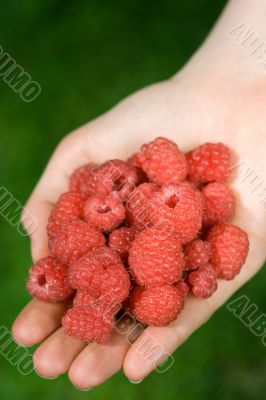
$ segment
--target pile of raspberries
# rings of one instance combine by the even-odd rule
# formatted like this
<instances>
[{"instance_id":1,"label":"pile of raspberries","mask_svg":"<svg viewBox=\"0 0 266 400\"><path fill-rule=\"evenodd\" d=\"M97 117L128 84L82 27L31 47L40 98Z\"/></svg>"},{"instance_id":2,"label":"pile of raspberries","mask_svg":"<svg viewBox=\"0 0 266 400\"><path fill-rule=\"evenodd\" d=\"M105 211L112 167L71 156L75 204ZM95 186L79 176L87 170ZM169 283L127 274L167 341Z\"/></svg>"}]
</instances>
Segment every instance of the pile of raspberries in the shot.
<instances>
[{"instance_id":1,"label":"pile of raspberries","mask_svg":"<svg viewBox=\"0 0 266 400\"><path fill-rule=\"evenodd\" d=\"M86 341L108 342L114 329L118 312L129 312L136 320L145 325L164 326L176 319L183 309L186 296L208 298L216 291L218 279L231 280L239 273L248 253L249 243L247 234L240 228L230 223L235 211L235 196L224 182L229 179L230 151L223 143L205 143L184 155L175 143L167 138L160 137L147 144L143 145L138 153L133 155L126 161L110 160L100 165L86 164L74 171L69 181L69 191L61 195L51 213L47 227L50 255L38 261L30 268L27 289L31 295L42 301L57 302L68 299L67 304L71 304L63 318L62 324L67 334Z\"/></svg>"}]
</instances>

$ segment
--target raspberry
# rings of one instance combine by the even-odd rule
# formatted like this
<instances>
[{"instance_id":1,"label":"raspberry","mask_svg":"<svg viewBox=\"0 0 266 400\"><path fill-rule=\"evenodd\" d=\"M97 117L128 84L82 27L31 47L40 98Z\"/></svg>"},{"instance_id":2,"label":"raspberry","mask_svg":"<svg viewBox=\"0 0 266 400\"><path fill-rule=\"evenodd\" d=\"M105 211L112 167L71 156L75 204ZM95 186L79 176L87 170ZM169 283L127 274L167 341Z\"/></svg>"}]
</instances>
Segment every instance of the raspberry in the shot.
<instances>
[{"instance_id":1,"label":"raspberry","mask_svg":"<svg viewBox=\"0 0 266 400\"><path fill-rule=\"evenodd\" d=\"M125 209L119 197L115 193L111 193L105 197L96 196L92 196L85 202L84 209L84 218L91 224L97 227L103 231L110 231L114 229L121 224L125 217Z\"/></svg>"},{"instance_id":2,"label":"raspberry","mask_svg":"<svg viewBox=\"0 0 266 400\"><path fill-rule=\"evenodd\" d=\"M85 306L77 306L72 308L68 310L66 314L62 320L62 324L66 333L71 336L86 341L94 341L100 344L106 343L110 340L111 336L114 326L114 322L113 318L108 317L104 315L90 304Z\"/></svg>"},{"instance_id":3,"label":"raspberry","mask_svg":"<svg viewBox=\"0 0 266 400\"><path fill-rule=\"evenodd\" d=\"M133 154L132 156L127 159L127 162L135 171L137 178L136 184L138 185L144 182L146 182L148 181L148 177L147 176L143 170L141 166L141 162L139 161L138 156L137 154Z\"/></svg>"},{"instance_id":4,"label":"raspberry","mask_svg":"<svg viewBox=\"0 0 266 400\"><path fill-rule=\"evenodd\" d=\"M188 282L192 285L192 292L194 296L202 298L207 298L211 296L215 292L217 288L217 276L216 272L211 264L207 264L204 266L200 267L196 270L190 273L188 278Z\"/></svg>"},{"instance_id":5,"label":"raspberry","mask_svg":"<svg viewBox=\"0 0 266 400\"><path fill-rule=\"evenodd\" d=\"M170 236L167 240L163 240L158 237L157 233L151 230L144 230L135 239L130 250L129 255L130 272L138 284L148 287L157 286L165 284L171 284L181 279L184 266L184 261L181 246L175 235Z\"/></svg>"},{"instance_id":6,"label":"raspberry","mask_svg":"<svg viewBox=\"0 0 266 400\"><path fill-rule=\"evenodd\" d=\"M123 161L119 160L110 160L101 165L95 169L94 174L92 178L90 183L91 187L94 187L94 194L102 196L106 196L112 191L117 193L123 202L128 198L130 193L134 188L137 182L137 178L135 170L127 163Z\"/></svg>"},{"instance_id":7,"label":"raspberry","mask_svg":"<svg viewBox=\"0 0 266 400\"><path fill-rule=\"evenodd\" d=\"M137 225L140 229L144 229L151 226L150 216L148 212L148 208L150 200L153 194L159 190L156 184L150 183L143 183L134 189L134 190L130 195L126 203L127 220L133 224Z\"/></svg>"},{"instance_id":8,"label":"raspberry","mask_svg":"<svg viewBox=\"0 0 266 400\"><path fill-rule=\"evenodd\" d=\"M199 239L197 239L185 246L184 254L185 256L186 269L191 270L197 269L197 268L207 264L211 256L211 247L209 242L203 241Z\"/></svg>"},{"instance_id":9,"label":"raspberry","mask_svg":"<svg viewBox=\"0 0 266 400\"><path fill-rule=\"evenodd\" d=\"M142 168L145 172L150 180L151 181L159 185L175 184L185 180L187 173L187 162L185 156L180 151L177 145L172 141L166 138L158 137L153 141L142 146L138 158L142 164Z\"/></svg>"},{"instance_id":10,"label":"raspberry","mask_svg":"<svg viewBox=\"0 0 266 400\"><path fill-rule=\"evenodd\" d=\"M107 247L102 247L89 252L77 261L71 264L69 272L69 279L70 285L74 288L82 289L86 291L90 294L95 297L101 296L108 297L115 303L120 303L128 296L130 285L129 276L122 263L118 254Z\"/></svg>"},{"instance_id":11,"label":"raspberry","mask_svg":"<svg viewBox=\"0 0 266 400\"><path fill-rule=\"evenodd\" d=\"M189 291L189 287L187 283L183 281L179 281L181 282L178 282L175 286L184 297L188 295Z\"/></svg>"},{"instance_id":12,"label":"raspberry","mask_svg":"<svg viewBox=\"0 0 266 400\"><path fill-rule=\"evenodd\" d=\"M127 260L129 253L129 251L135 238L137 233L138 233L138 229L134 226L130 226L132 227L124 227L115 230L110 234L108 244L109 248L117 252L121 258L123 260Z\"/></svg>"},{"instance_id":13,"label":"raspberry","mask_svg":"<svg viewBox=\"0 0 266 400\"><path fill-rule=\"evenodd\" d=\"M231 220L234 214L235 210L235 199L232 191L223 184L224 183L215 182L207 185L202 191L203 196L205 200L205 207L203 215L203 221L204 225L212 225L215 223L223 222L227 222Z\"/></svg>"},{"instance_id":14,"label":"raspberry","mask_svg":"<svg viewBox=\"0 0 266 400\"><path fill-rule=\"evenodd\" d=\"M107 270L105 270L101 286L101 293L105 296L109 297L113 302L120 303L126 299L129 294L130 286L130 282L129 275L125 268L124 268L123 264L111 265Z\"/></svg>"},{"instance_id":15,"label":"raspberry","mask_svg":"<svg viewBox=\"0 0 266 400\"><path fill-rule=\"evenodd\" d=\"M70 190L73 191L77 191L81 193L85 198L93 194L94 194L94 185L91 185L91 181L92 182L95 175L94 171L98 165L90 163L82 166L76 169L73 173L70 178L69 185Z\"/></svg>"},{"instance_id":16,"label":"raspberry","mask_svg":"<svg viewBox=\"0 0 266 400\"><path fill-rule=\"evenodd\" d=\"M168 230L175 230L182 244L187 243L195 238L202 224L202 202L198 191L194 190L189 183L185 182L176 185L163 186L159 192L154 194L149 205L149 214L151 219L159 226L168 226Z\"/></svg>"},{"instance_id":17,"label":"raspberry","mask_svg":"<svg viewBox=\"0 0 266 400\"><path fill-rule=\"evenodd\" d=\"M187 153L186 157L188 164L188 177L191 181L200 182L225 181L229 176L230 153L228 147L221 143L207 143L202 145Z\"/></svg>"},{"instance_id":18,"label":"raspberry","mask_svg":"<svg viewBox=\"0 0 266 400\"><path fill-rule=\"evenodd\" d=\"M68 273L67 266L62 264L57 260L53 257L47 257L41 259L30 268L29 273L29 277L27 283L27 288L29 293L33 296L40 300L50 302L56 302L64 300L71 296L74 291L69 285L67 277Z\"/></svg>"},{"instance_id":19,"label":"raspberry","mask_svg":"<svg viewBox=\"0 0 266 400\"><path fill-rule=\"evenodd\" d=\"M242 266L245 262L249 247L249 242L247 234L243 230L236 226L228 223L221 223L223 224L214 225L209 231L207 235L207 240L211 245L212 256L210 260L216 271L219 277L228 280L233 279L240 271Z\"/></svg>"},{"instance_id":20,"label":"raspberry","mask_svg":"<svg viewBox=\"0 0 266 400\"><path fill-rule=\"evenodd\" d=\"M124 161L118 160L110 160L101 165L95 166L90 164L80 168L74 172L70 180L70 188L81 191L83 193L88 196L93 195L98 195L104 197L108 195L112 191L117 192L122 200L126 200L129 194L134 188L137 181L137 177L134 168Z\"/></svg>"},{"instance_id":21,"label":"raspberry","mask_svg":"<svg viewBox=\"0 0 266 400\"><path fill-rule=\"evenodd\" d=\"M100 247L104 245L105 239L102 233L96 228L90 225L83 221L73 221L68 223L62 223L58 229L56 235L49 238L49 247L51 254L56 257L64 264L70 264L70 262L77 260L89 251L95 248Z\"/></svg>"},{"instance_id":22,"label":"raspberry","mask_svg":"<svg viewBox=\"0 0 266 400\"><path fill-rule=\"evenodd\" d=\"M121 261L117 253L104 246L90 251L78 260L72 263L69 269L69 279L70 285L74 288L89 291L89 288L92 296L96 297L101 294L99 288L102 282L104 270L108 269L112 265L121 264Z\"/></svg>"},{"instance_id":23,"label":"raspberry","mask_svg":"<svg viewBox=\"0 0 266 400\"><path fill-rule=\"evenodd\" d=\"M49 236L55 235L59 227L62 222L69 222L82 219L83 215L83 208L84 202L82 196L79 192L75 191L68 191L70 192L63 193L58 200L53 209L50 215L48 223L47 231Z\"/></svg>"},{"instance_id":24,"label":"raspberry","mask_svg":"<svg viewBox=\"0 0 266 400\"><path fill-rule=\"evenodd\" d=\"M121 304L114 303L111 298L104 296L95 297L88 293L88 292L81 290L77 290L76 296L74 297L73 304L74 307L79 306L84 306L89 305L93 307L103 315L107 317L111 318L118 312L121 307Z\"/></svg>"},{"instance_id":25,"label":"raspberry","mask_svg":"<svg viewBox=\"0 0 266 400\"><path fill-rule=\"evenodd\" d=\"M182 309L184 304L183 297L179 290L170 285L165 285L148 289L137 288L132 295L131 302L131 307L132 313L138 321L144 324L162 326L166 325L175 320Z\"/></svg>"}]
</instances>

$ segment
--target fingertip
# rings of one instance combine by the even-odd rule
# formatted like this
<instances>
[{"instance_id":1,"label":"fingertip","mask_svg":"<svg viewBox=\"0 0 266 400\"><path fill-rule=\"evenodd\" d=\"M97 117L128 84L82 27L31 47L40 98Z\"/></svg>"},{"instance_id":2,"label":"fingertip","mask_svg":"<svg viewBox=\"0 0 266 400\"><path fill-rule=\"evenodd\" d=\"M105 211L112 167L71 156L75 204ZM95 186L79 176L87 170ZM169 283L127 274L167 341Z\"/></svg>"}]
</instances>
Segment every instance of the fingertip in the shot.
<instances>
[{"instance_id":1,"label":"fingertip","mask_svg":"<svg viewBox=\"0 0 266 400\"><path fill-rule=\"evenodd\" d=\"M145 360L141 359L140 358L138 354L133 353L132 354L130 350L129 351L125 358L123 365L123 369L124 373L128 380L132 383L140 383L149 372L148 372L145 364L146 364Z\"/></svg>"},{"instance_id":2,"label":"fingertip","mask_svg":"<svg viewBox=\"0 0 266 400\"><path fill-rule=\"evenodd\" d=\"M60 359L57 360L56 363L52 363L50 358L43 354L42 350L37 349L34 354L33 357L33 362L35 373L41 377L45 379L54 379L60 375L60 371L62 368L60 364Z\"/></svg>"},{"instance_id":3,"label":"fingertip","mask_svg":"<svg viewBox=\"0 0 266 400\"><path fill-rule=\"evenodd\" d=\"M36 329L32 331L33 332L29 335L28 327L24 325L24 323L20 320L22 319L18 317L14 322L11 329L12 333L13 339L19 346L28 347L30 347L37 343L41 340L42 335L42 331L36 327Z\"/></svg>"},{"instance_id":4,"label":"fingertip","mask_svg":"<svg viewBox=\"0 0 266 400\"><path fill-rule=\"evenodd\" d=\"M75 388L82 391L86 391L90 390L94 387L98 386L101 382L101 381L95 374L88 376L88 372L85 365L83 363L75 362L71 365L71 366L68 372L68 375L69 379Z\"/></svg>"}]
</instances>

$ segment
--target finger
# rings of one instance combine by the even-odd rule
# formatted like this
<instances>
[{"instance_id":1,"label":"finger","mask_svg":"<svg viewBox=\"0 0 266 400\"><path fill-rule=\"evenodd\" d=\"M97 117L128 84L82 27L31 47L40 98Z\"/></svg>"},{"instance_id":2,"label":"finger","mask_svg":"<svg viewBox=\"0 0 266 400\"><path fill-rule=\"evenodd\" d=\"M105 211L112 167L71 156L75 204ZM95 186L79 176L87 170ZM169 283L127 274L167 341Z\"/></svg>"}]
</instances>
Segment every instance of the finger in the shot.
<instances>
[{"instance_id":1,"label":"finger","mask_svg":"<svg viewBox=\"0 0 266 400\"><path fill-rule=\"evenodd\" d=\"M225 302L236 289L235 282L221 281L219 284L219 289L210 299L200 299L192 296L187 298L185 302L185 306L182 312L174 322L164 327L149 326L130 348L125 358L123 366L124 371L129 380L134 381L140 381L151 372L158 367L158 371L164 368L170 368L172 362L171 355L193 332L206 322L219 306ZM158 366L162 360L170 357L166 365Z\"/></svg>"},{"instance_id":2,"label":"finger","mask_svg":"<svg viewBox=\"0 0 266 400\"><path fill-rule=\"evenodd\" d=\"M37 196L36 200L32 199L26 206L22 216L22 222L26 219L27 221L27 216L30 215L35 219L36 223L33 227L33 225L26 229L30 236L31 242L31 252L33 261L35 262L41 258L49 255L48 244L47 227L48 219L52 209L53 204L48 201L40 199Z\"/></svg>"},{"instance_id":3,"label":"finger","mask_svg":"<svg viewBox=\"0 0 266 400\"><path fill-rule=\"evenodd\" d=\"M77 339L71 337L64 333L63 327L61 327L45 340L35 352L33 358L35 369L38 374L43 377L50 378L54 378L58 376L67 372L71 364L77 355L83 350L86 345L85 343Z\"/></svg>"},{"instance_id":4,"label":"finger","mask_svg":"<svg viewBox=\"0 0 266 400\"><path fill-rule=\"evenodd\" d=\"M115 331L110 341L105 345L101 345L94 343L89 344L77 357L73 362L69 370L69 378L73 385L83 390L95 387L99 385L109 378L121 369L125 355L130 344L124 339L126 338Z\"/></svg>"},{"instance_id":5,"label":"finger","mask_svg":"<svg viewBox=\"0 0 266 400\"><path fill-rule=\"evenodd\" d=\"M32 257L34 261L46 256L49 254L48 248L47 225L48 219L52 209L59 196L62 192L67 191L68 185L68 180L70 175L77 166L88 161L84 154L84 145L82 150L78 136L71 135L63 140L54 153L45 170L39 182L24 208L22 215L22 222L31 239L31 243Z\"/></svg>"},{"instance_id":6,"label":"finger","mask_svg":"<svg viewBox=\"0 0 266 400\"><path fill-rule=\"evenodd\" d=\"M61 318L67 307L65 303L50 304L33 299L21 312L13 324L12 329L14 340L18 343L24 346L30 346L40 342L53 332L57 327L61 325Z\"/></svg>"}]
</instances>

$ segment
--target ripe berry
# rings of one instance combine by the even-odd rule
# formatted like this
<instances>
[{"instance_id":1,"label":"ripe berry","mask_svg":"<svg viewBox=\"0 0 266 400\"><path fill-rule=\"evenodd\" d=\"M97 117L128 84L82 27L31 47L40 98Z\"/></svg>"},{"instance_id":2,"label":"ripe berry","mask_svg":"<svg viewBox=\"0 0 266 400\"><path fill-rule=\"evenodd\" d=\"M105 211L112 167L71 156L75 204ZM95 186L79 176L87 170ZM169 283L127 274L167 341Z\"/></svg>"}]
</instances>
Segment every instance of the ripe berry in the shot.
<instances>
[{"instance_id":1,"label":"ripe berry","mask_svg":"<svg viewBox=\"0 0 266 400\"><path fill-rule=\"evenodd\" d=\"M130 272L139 285L148 287L159 286L165 284L171 284L181 279L184 266L184 259L180 243L175 235L168 237L167 240L163 240L158 237L157 233L151 230L144 230L135 239L130 250L129 255Z\"/></svg>"},{"instance_id":2,"label":"ripe berry","mask_svg":"<svg viewBox=\"0 0 266 400\"><path fill-rule=\"evenodd\" d=\"M92 196L87 199L84 206L84 216L85 220L102 231L111 231L121 224L125 217L125 209L121 200L116 194L111 192L110 194L105 197L96 196Z\"/></svg>"},{"instance_id":3,"label":"ripe berry","mask_svg":"<svg viewBox=\"0 0 266 400\"><path fill-rule=\"evenodd\" d=\"M72 308L68 310L66 314L62 320L62 324L66 333L71 336L86 341L94 341L100 344L103 344L109 341L114 327L114 319L104 315L90 304L85 306L77 306Z\"/></svg>"},{"instance_id":4,"label":"ripe berry","mask_svg":"<svg viewBox=\"0 0 266 400\"><path fill-rule=\"evenodd\" d=\"M128 295L130 287L130 283L129 276L122 263L118 254L107 247L102 247L89 252L77 261L71 264L69 272L69 280L70 284L73 288L85 290L91 295L95 297L102 296L111 298L113 302L117 304L122 302Z\"/></svg>"},{"instance_id":5,"label":"ripe berry","mask_svg":"<svg viewBox=\"0 0 266 400\"><path fill-rule=\"evenodd\" d=\"M84 306L88 305L92 307L105 316L111 318L118 312L121 307L121 304L114 303L112 299L106 296L101 296L95 297L90 294L86 291L78 289L76 294L73 300L73 305L74 307L79 306Z\"/></svg>"},{"instance_id":6,"label":"ripe berry","mask_svg":"<svg viewBox=\"0 0 266 400\"><path fill-rule=\"evenodd\" d=\"M141 230L150 227L152 224L152 216L148 209L151 197L153 196L153 194L159 190L158 186L152 183L143 183L134 189L134 191L130 194L128 199L125 205L126 211L126 217L128 222L137 226Z\"/></svg>"},{"instance_id":7,"label":"ripe berry","mask_svg":"<svg viewBox=\"0 0 266 400\"><path fill-rule=\"evenodd\" d=\"M29 271L29 277L27 283L27 288L29 293L34 297L42 301L55 302L61 301L66 299L72 295L74 291L70 286L68 282L68 271L67 266L62 264L58 260L53 257L47 257L41 259L32 266Z\"/></svg>"},{"instance_id":8,"label":"ripe berry","mask_svg":"<svg viewBox=\"0 0 266 400\"><path fill-rule=\"evenodd\" d=\"M130 302L132 313L138 321L144 324L151 325L163 326L168 324L177 318L178 315L181 311L184 305L183 296L178 289L170 285L165 285L148 289L138 288L133 292Z\"/></svg>"},{"instance_id":9,"label":"ripe berry","mask_svg":"<svg viewBox=\"0 0 266 400\"><path fill-rule=\"evenodd\" d=\"M184 297L188 295L189 291L189 287L187 283L185 281L181 281L176 284L175 285L175 286Z\"/></svg>"},{"instance_id":10,"label":"ripe berry","mask_svg":"<svg viewBox=\"0 0 266 400\"><path fill-rule=\"evenodd\" d=\"M212 265L207 263L205 266L200 266L197 270L193 271L189 274L188 281L192 287L192 292L194 296L203 298L207 298L211 296L215 292L217 288L217 274Z\"/></svg>"},{"instance_id":11,"label":"ripe berry","mask_svg":"<svg viewBox=\"0 0 266 400\"><path fill-rule=\"evenodd\" d=\"M192 242L186 245L184 251L186 267L186 269L191 270L193 270L208 263L209 260L211 255L211 246L209 242L203 241L199 239L197 239Z\"/></svg>"},{"instance_id":12,"label":"ripe berry","mask_svg":"<svg viewBox=\"0 0 266 400\"><path fill-rule=\"evenodd\" d=\"M115 230L110 234L108 243L108 247L118 253L122 260L126 261L128 257L129 253L129 251L136 236L138 232L138 229L134 226L130 226L132 227L123 227Z\"/></svg>"},{"instance_id":13,"label":"ripe berry","mask_svg":"<svg viewBox=\"0 0 266 400\"><path fill-rule=\"evenodd\" d=\"M240 271L242 266L245 262L249 247L248 235L240 228L234 225L226 223L221 223L223 224L214 225L209 231L207 235L207 240L211 245L211 250L212 254L210 260L219 277L228 280L233 279Z\"/></svg>"},{"instance_id":14,"label":"ripe berry","mask_svg":"<svg viewBox=\"0 0 266 400\"><path fill-rule=\"evenodd\" d=\"M137 181L136 184L138 185L144 182L148 182L148 178L146 174L143 170L141 166L141 163L139 159L137 154L133 154L132 156L127 159L127 163L134 169L137 177Z\"/></svg>"},{"instance_id":15,"label":"ripe berry","mask_svg":"<svg viewBox=\"0 0 266 400\"><path fill-rule=\"evenodd\" d=\"M96 228L82 221L73 221L68 223L62 223L58 229L56 235L50 237L49 242L49 247L51 255L56 257L64 264L70 264L70 262L77 260L89 251L95 248L100 247L104 245L105 239L102 233Z\"/></svg>"},{"instance_id":16,"label":"ripe berry","mask_svg":"<svg viewBox=\"0 0 266 400\"><path fill-rule=\"evenodd\" d=\"M235 210L235 199L233 194L231 190L222 183L214 182L209 184L202 190L202 194L205 200L204 204L205 208L203 214L203 221L204 225L211 225L222 222L227 222L231 220L234 214Z\"/></svg>"},{"instance_id":17,"label":"ripe berry","mask_svg":"<svg viewBox=\"0 0 266 400\"><path fill-rule=\"evenodd\" d=\"M200 197L197 192L193 189L189 183L185 182L176 185L163 186L159 192L154 194L149 205L149 213L153 215L153 220L158 222L154 225L170 228L176 232L182 244L187 243L195 238L202 224L202 202Z\"/></svg>"},{"instance_id":18,"label":"ripe berry","mask_svg":"<svg viewBox=\"0 0 266 400\"><path fill-rule=\"evenodd\" d=\"M136 185L137 179L136 173L134 169L127 163L123 161L119 160L110 160L99 166L96 171L97 185L96 191L95 189L95 194L99 194L103 196L108 195L111 191L118 194L122 201L125 201Z\"/></svg>"},{"instance_id":19,"label":"ripe berry","mask_svg":"<svg viewBox=\"0 0 266 400\"><path fill-rule=\"evenodd\" d=\"M68 191L70 192L63 193L58 200L53 209L50 215L47 228L49 237L55 235L59 227L62 222L69 222L74 221L81 220L83 216L83 211L84 201L82 196L80 192L74 191Z\"/></svg>"},{"instance_id":20,"label":"ripe berry","mask_svg":"<svg viewBox=\"0 0 266 400\"><path fill-rule=\"evenodd\" d=\"M95 176L94 172L98 165L90 163L82 166L76 169L73 173L70 178L69 185L70 190L73 191L77 191L81 193L84 199L91 195L94 194L95 190L94 189L94 185L90 185L92 181Z\"/></svg>"},{"instance_id":21,"label":"ripe berry","mask_svg":"<svg viewBox=\"0 0 266 400\"><path fill-rule=\"evenodd\" d=\"M198 182L207 182L218 181L222 182L228 179L229 175L230 153L228 147L221 143L207 143L202 145L187 153L186 157L188 164L188 177L191 181Z\"/></svg>"},{"instance_id":22,"label":"ripe berry","mask_svg":"<svg viewBox=\"0 0 266 400\"><path fill-rule=\"evenodd\" d=\"M150 181L158 185L162 185L175 184L185 180L187 173L187 164L185 156L174 142L166 138L158 137L153 141L142 146L138 158L141 162L142 169L145 171Z\"/></svg>"}]
</instances>

